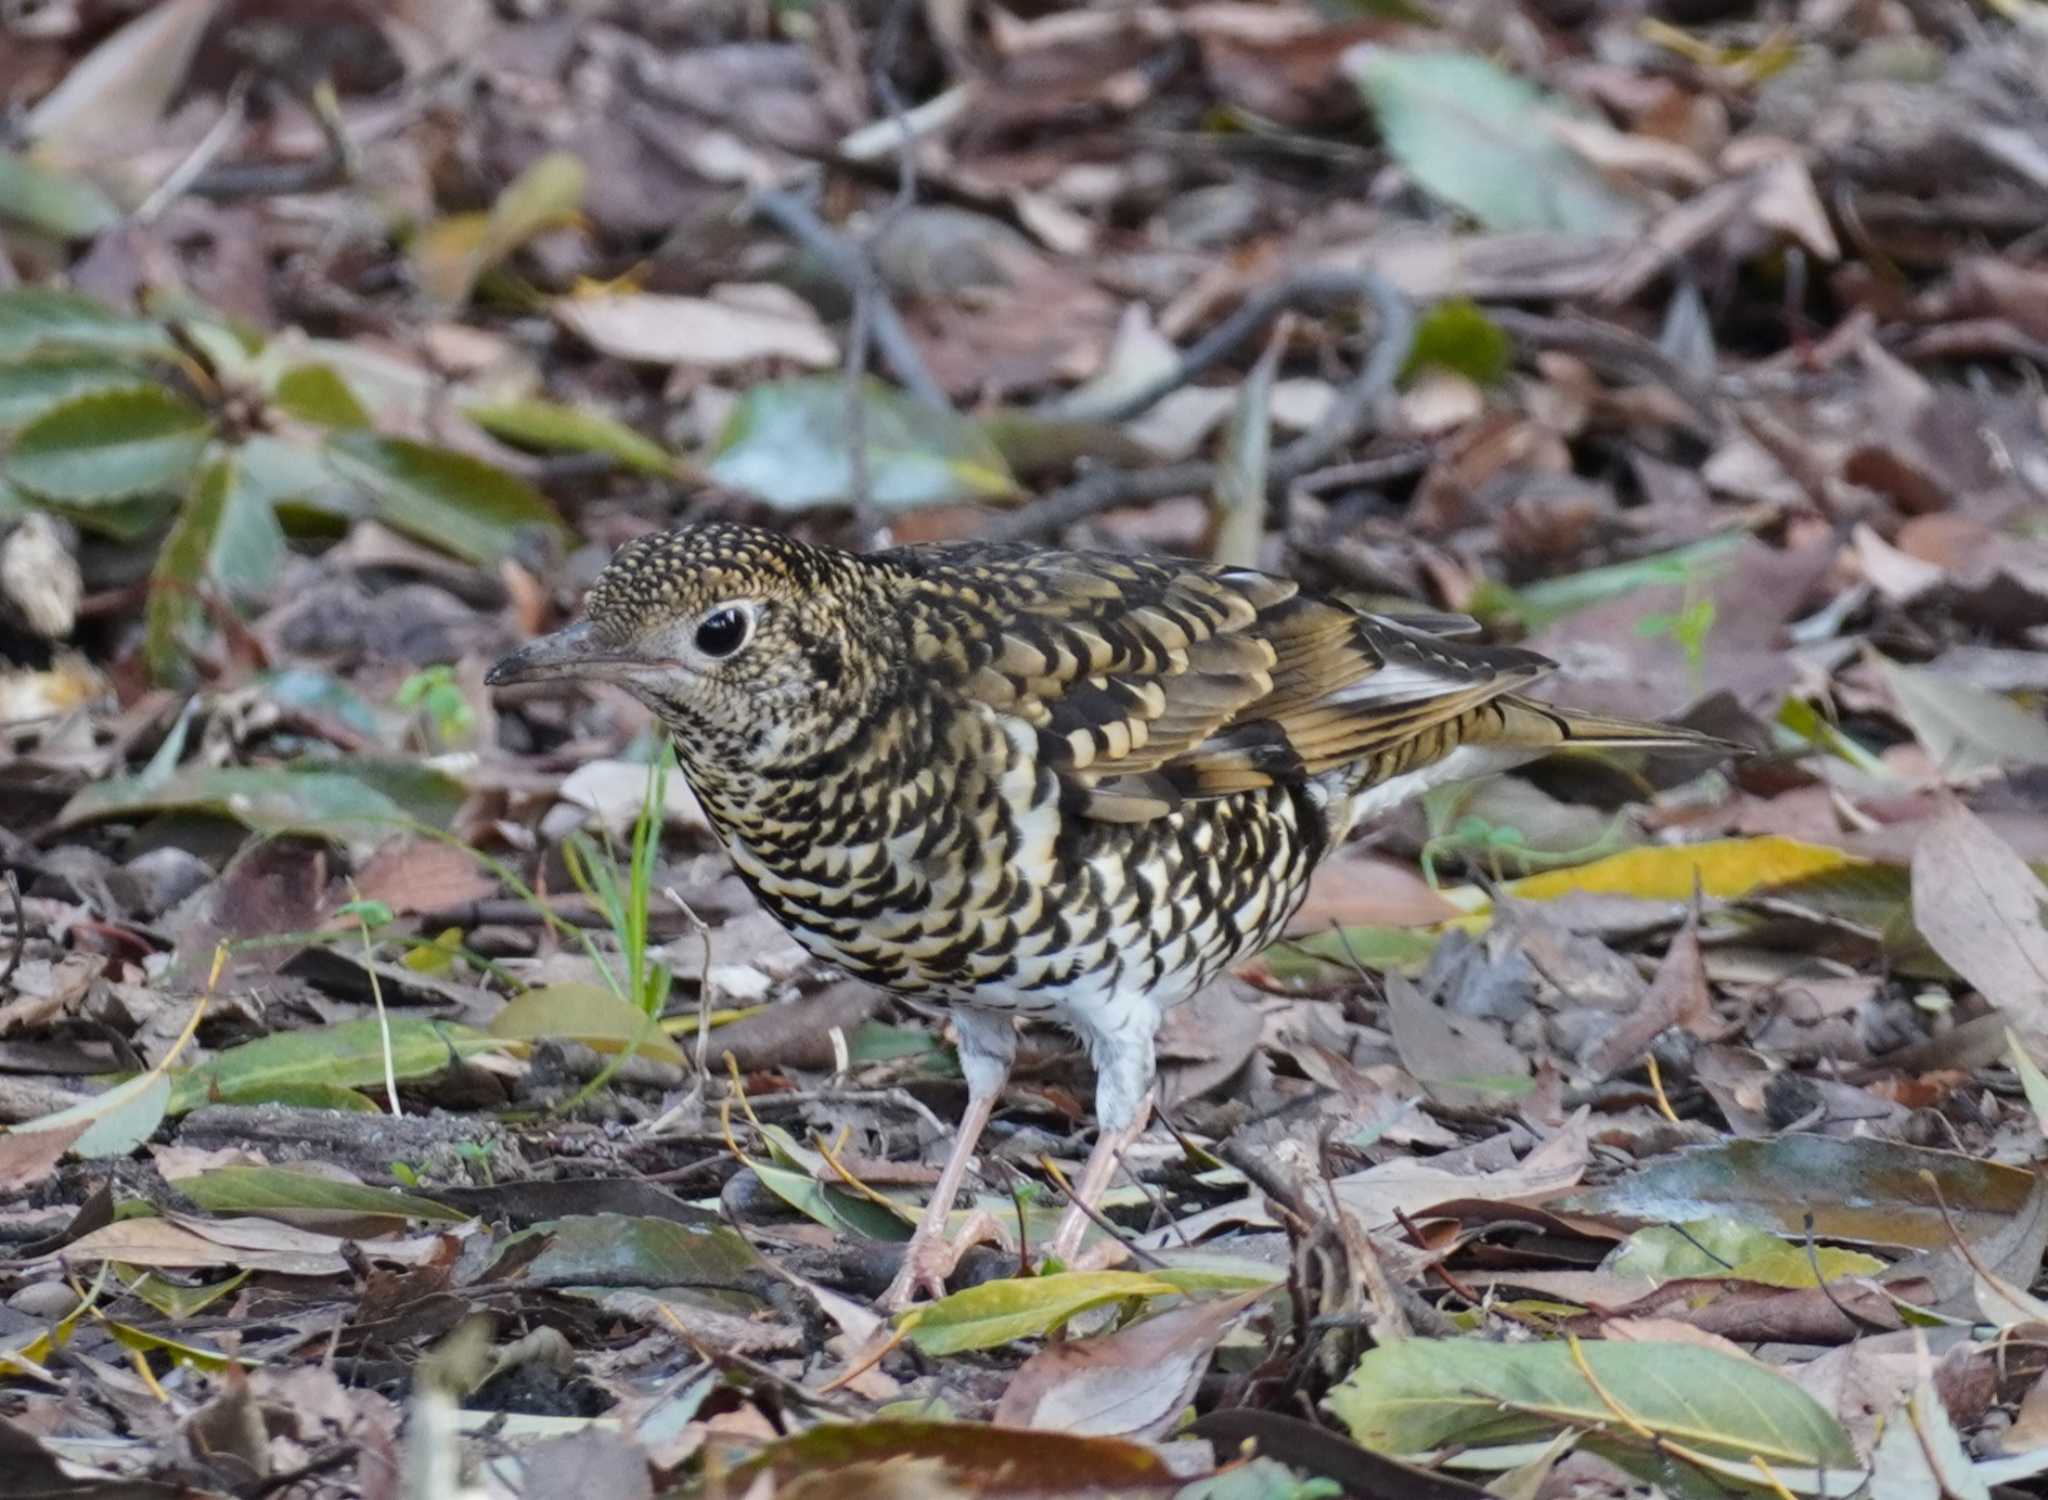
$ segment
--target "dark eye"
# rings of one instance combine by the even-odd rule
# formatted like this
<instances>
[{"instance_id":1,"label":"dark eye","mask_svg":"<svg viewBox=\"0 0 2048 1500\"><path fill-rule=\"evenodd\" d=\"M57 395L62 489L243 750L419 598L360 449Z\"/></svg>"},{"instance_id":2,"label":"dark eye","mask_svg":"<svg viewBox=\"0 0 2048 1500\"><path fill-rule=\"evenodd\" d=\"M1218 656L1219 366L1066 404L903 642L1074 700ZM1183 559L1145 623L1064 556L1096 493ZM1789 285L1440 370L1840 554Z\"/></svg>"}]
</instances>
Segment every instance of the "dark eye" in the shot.
<instances>
[{"instance_id":1,"label":"dark eye","mask_svg":"<svg viewBox=\"0 0 2048 1500\"><path fill-rule=\"evenodd\" d=\"M713 612L700 623L695 634L695 647L705 655L714 658L730 656L744 644L749 633L750 621L747 612L735 607L726 607Z\"/></svg>"}]
</instances>

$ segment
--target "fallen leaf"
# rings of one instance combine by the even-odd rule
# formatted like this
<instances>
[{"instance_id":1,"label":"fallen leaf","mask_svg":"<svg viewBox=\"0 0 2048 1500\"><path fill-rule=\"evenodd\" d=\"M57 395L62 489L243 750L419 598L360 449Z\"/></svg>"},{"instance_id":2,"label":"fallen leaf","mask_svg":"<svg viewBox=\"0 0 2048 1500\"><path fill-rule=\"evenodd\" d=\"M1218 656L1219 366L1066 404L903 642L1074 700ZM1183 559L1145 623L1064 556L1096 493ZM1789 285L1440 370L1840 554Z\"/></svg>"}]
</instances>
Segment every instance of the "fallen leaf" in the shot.
<instances>
[{"instance_id":1,"label":"fallen leaf","mask_svg":"<svg viewBox=\"0 0 2048 1500\"><path fill-rule=\"evenodd\" d=\"M2048 889L2019 856L1959 803L1929 825L1914 852L1911 865L1913 921L1935 952L2026 1034L2036 1038L2048 1033L2048 929L2043 926Z\"/></svg>"}]
</instances>

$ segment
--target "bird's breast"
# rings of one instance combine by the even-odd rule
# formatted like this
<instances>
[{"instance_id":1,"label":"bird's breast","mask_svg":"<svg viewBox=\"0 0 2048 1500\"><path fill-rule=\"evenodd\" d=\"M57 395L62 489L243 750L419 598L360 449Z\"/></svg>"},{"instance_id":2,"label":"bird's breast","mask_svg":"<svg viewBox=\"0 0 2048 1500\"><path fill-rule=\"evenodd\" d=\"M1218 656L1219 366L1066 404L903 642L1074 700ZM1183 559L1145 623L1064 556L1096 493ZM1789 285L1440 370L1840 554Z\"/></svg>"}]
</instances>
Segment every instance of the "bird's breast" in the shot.
<instances>
[{"instance_id":1,"label":"bird's breast","mask_svg":"<svg viewBox=\"0 0 2048 1500\"><path fill-rule=\"evenodd\" d=\"M1037 733L1019 721L973 704L920 733L886 728L879 738L905 750L882 775L856 759L826 773L806 793L772 808L708 809L724 835L736 867L766 906L816 955L873 983L912 996L1045 1014L1083 1029L1139 992L1170 1003L1271 941L1299 903L1327 840L1319 792L1278 787L1187 803L1167 816L1140 823L1097 821L1063 809L1059 781L1037 758Z\"/></svg>"}]
</instances>

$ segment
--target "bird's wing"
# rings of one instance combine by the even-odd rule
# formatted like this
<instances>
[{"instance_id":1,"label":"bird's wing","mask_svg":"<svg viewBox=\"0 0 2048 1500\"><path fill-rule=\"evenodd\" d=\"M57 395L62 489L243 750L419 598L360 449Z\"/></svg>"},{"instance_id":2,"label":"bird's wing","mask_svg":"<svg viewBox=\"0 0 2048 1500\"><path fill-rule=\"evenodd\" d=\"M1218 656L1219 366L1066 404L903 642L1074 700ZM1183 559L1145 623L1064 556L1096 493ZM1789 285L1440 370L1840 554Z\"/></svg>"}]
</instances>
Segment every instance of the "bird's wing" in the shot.
<instances>
[{"instance_id":1,"label":"bird's wing","mask_svg":"<svg viewBox=\"0 0 2048 1500\"><path fill-rule=\"evenodd\" d=\"M1302 780L1408 743L1539 676L1550 664L1532 652L1464 645L1303 593L1294 581L1259 572L1159 559L955 543L883 555L917 574L912 648L932 667L947 669L965 694L1036 729L1041 760L1059 775L1076 810L1101 819L1141 820L1162 815L1180 801Z\"/></svg>"}]
</instances>

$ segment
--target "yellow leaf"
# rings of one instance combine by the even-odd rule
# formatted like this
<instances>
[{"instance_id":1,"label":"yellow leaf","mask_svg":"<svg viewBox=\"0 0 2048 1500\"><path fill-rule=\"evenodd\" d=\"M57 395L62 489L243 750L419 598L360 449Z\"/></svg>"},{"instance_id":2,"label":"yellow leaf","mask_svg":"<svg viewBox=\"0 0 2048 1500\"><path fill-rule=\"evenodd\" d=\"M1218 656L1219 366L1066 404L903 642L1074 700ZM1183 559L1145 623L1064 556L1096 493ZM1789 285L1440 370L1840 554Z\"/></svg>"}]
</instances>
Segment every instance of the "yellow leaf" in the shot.
<instances>
[{"instance_id":1,"label":"yellow leaf","mask_svg":"<svg viewBox=\"0 0 2048 1500\"><path fill-rule=\"evenodd\" d=\"M1654 900L1687 900L1693 893L1696 878L1705 895L1730 900L1763 889L1870 862L1837 849L1777 836L1636 848L1569 869L1549 871L1509 883L1506 893L1523 900L1553 900L1577 892L1631 896ZM1460 925L1482 924L1492 900L1476 886L1445 892L1446 898L1471 914Z\"/></svg>"}]
</instances>

